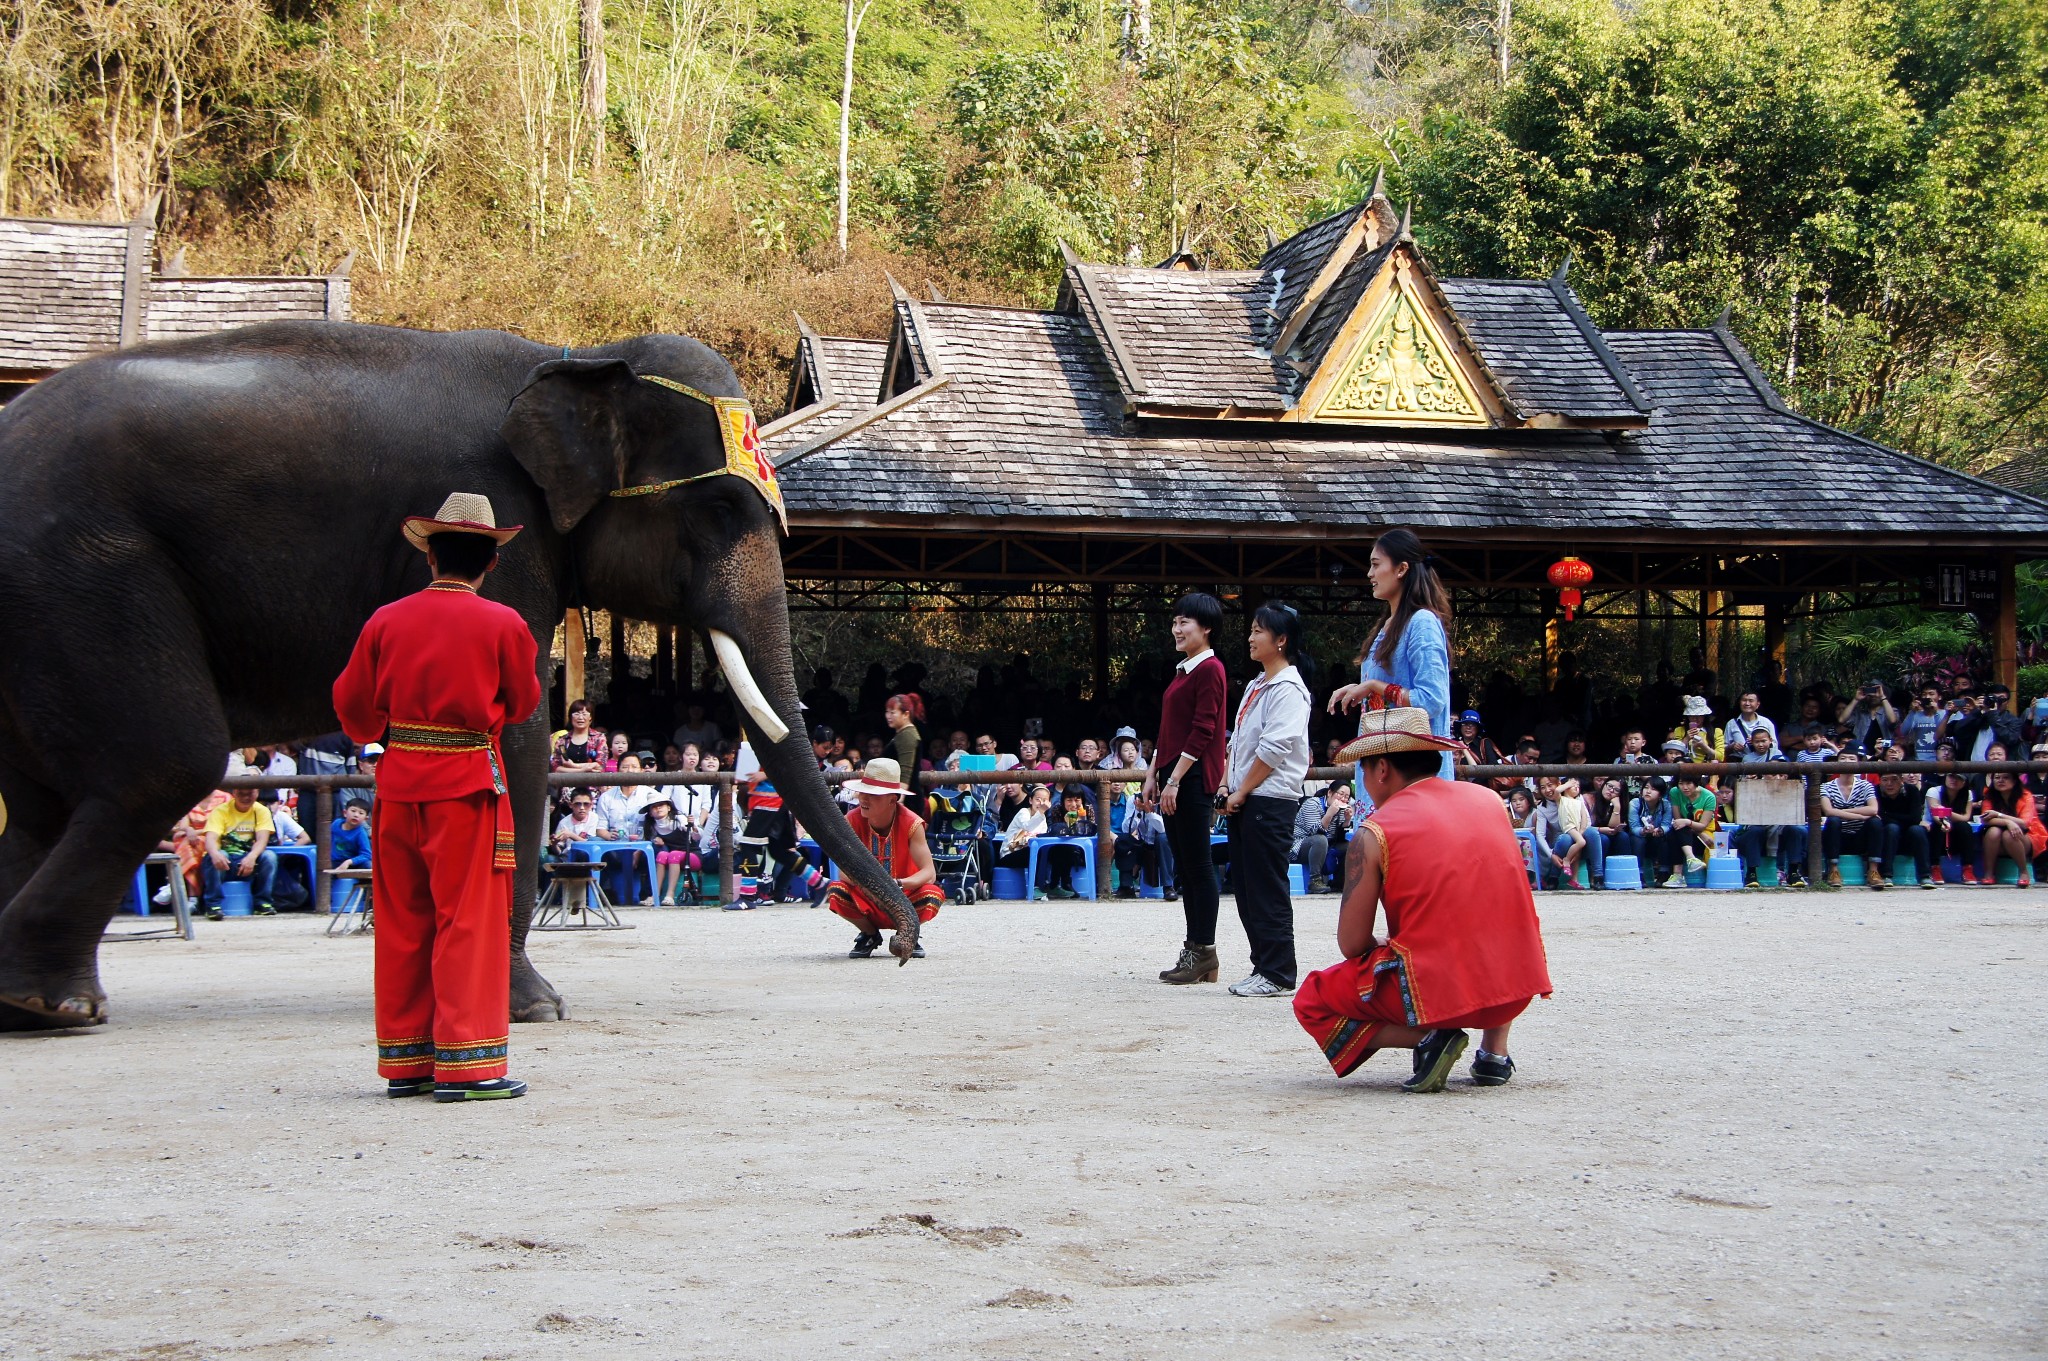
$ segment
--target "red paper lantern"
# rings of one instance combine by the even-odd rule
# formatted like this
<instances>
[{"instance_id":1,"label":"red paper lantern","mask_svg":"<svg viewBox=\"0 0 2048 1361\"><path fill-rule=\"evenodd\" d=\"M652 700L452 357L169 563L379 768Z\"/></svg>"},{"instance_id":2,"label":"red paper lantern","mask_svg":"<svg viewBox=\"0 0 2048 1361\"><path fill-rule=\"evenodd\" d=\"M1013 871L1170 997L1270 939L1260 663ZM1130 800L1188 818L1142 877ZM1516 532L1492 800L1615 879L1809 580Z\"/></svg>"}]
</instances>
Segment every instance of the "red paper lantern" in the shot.
<instances>
[{"instance_id":1,"label":"red paper lantern","mask_svg":"<svg viewBox=\"0 0 2048 1361\"><path fill-rule=\"evenodd\" d=\"M1581 588L1590 584L1594 577L1594 572L1590 565L1575 556L1568 555L1548 568L1547 577L1551 584L1559 589L1559 603L1564 609L1566 622L1572 621L1574 612L1582 600Z\"/></svg>"}]
</instances>

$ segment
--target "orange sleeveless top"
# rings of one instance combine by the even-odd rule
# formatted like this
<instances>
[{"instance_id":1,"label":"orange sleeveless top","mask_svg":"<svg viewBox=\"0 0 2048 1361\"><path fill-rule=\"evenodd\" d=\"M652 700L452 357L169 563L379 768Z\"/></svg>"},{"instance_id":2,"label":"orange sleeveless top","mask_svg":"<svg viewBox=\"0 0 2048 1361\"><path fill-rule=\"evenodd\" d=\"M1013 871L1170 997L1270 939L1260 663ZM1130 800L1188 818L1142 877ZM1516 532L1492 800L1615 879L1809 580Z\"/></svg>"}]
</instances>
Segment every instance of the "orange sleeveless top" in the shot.
<instances>
[{"instance_id":1,"label":"orange sleeveless top","mask_svg":"<svg viewBox=\"0 0 2048 1361\"><path fill-rule=\"evenodd\" d=\"M887 831L876 832L860 808L856 807L849 811L847 818L849 826L892 878L903 879L916 871L909 848L912 829L924 826L923 819L899 803L895 820Z\"/></svg>"},{"instance_id":2,"label":"orange sleeveless top","mask_svg":"<svg viewBox=\"0 0 2048 1361\"><path fill-rule=\"evenodd\" d=\"M1378 839L1383 873L1382 891L1389 941L1366 958L1372 980L1389 970L1399 973L1409 1023L1416 1026L1552 992L1535 906L1522 854L1495 792L1463 780L1424 779L1411 784L1375 810L1362 826Z\"/></svg>"}]
</instances>

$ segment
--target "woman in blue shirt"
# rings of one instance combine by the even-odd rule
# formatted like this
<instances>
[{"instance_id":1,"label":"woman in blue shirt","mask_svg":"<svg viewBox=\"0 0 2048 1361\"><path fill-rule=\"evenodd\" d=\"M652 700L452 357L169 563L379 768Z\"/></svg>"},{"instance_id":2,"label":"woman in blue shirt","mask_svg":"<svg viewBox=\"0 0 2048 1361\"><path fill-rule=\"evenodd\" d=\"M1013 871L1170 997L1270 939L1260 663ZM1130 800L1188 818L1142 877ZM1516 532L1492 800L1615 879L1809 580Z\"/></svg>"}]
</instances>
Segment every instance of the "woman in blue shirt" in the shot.
<instances>
[{"instance_id":1,"label":"woman in blue shirt","mask_svg":"<svg viewBox=\"0 0 2048 1361\"><path fill-rule=\"evenodd\" d=\"M1450 667L1447 623L1451 614L1451 599L1418 537L1405 527L1387 531L1374 543L1367 576L1375 598L1388 604L1389 616L1359 655L1360 682L1335 690L1328 708L1332 714L1367 707L1416 707L1426 711L1432 735L1450 738ZM1443 755L1441 778L1453 778L1451 756Z\"/></svg>"}]
</instances>

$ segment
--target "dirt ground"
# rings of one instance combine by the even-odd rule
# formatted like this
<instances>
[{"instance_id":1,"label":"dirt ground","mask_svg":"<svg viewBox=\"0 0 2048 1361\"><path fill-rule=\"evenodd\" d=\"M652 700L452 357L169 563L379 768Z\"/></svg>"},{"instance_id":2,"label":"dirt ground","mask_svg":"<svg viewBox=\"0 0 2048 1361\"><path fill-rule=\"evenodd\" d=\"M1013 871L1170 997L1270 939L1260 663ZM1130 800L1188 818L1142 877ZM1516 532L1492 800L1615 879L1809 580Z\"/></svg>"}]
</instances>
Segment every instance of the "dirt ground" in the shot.
<instances>
[{"instance_id":1,"label":"dirt ground","mask_svg":"<svg viewBox=\"0 0 2048 1361\"><path fill-rule=\"evenodd\" d=\"M93 1034L0 1038L0 1116L11 1151L0 1201L0 1353L25 1358L399 1357L1153 1357L1296 1356L1888 1358L2040 1356L2048 1347L2043 1035L2048 1025L2048 893L1947 888L1933 893L1548 895L1542 902L1557 994L1517 1026L1515 1083L1419 1098L1398 1092L1405 1054L1334 1081L1285 1004L1156 983L1178 943L1178 908L1156 903L950 906L930 930L931 958L907 966L841 958L852 933L821 911L629 912L635 931L538 938L533 957L570 1000L573 1021L514 1032L514 1071L534 1084L527 1100L462 1107L384 1099L371 1064L369 940L326 940L309 917L201 923L199 941L110 944L102 953L115 1021ZM1334 899L1297 905L1304 964L1334 959ZM1244 942L1225 900L1224 959L1241 966Z\"/></svg>"}]
</instances>

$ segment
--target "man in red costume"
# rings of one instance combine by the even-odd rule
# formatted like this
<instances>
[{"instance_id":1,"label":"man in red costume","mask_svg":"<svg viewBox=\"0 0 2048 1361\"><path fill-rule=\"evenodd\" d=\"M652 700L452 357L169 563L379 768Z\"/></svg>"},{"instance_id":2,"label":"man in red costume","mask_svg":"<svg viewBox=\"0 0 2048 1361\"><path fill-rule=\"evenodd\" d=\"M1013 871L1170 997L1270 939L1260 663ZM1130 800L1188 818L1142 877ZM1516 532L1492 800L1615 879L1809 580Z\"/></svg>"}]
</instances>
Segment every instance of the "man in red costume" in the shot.
<instances>
[{"instance_id":1,"label":"man in red costume","mask_svg":"<svg viewBox=\"0 0 2048 1361\"><path fill-rule=\"evenodd\" d=\"M434 578L426 590L384 606L371 617L333 691L336 709L346 734L359 742L384 741L373 835L375 998L379 1067L392 1097L432 1093L439 1102L523 1096L527 1084L507 1078L513 827L500 742L503 728L529 718L540 700L535 641L518 613L477 594L503 546L521 527L498 528L487 497L456 492L434 517L409 517L404 535L427 554Z\"/></svg>"},{"instance_id":2,"label":"man in red costume","mask_svg":"<svg viewBox=\"0 0 2048 1361\"><path fill-rule=\"evenodd\" d=\"M1432 735L1424 710L1403 708L1367 712L1362 735L1337 755L1337 764L1358 762L1375 810L1353 835L1337 933L1344 961L1303 978L1295 999L1295 1013L1341 1078L1383 1047L1415 1050L1414 1075L1402 1085L1412 1092L1439 1092L1468 1043L1467 1028L1484 1032L1471 1072L1476 1086L1504 1085L1514 1071L1507 1046L1510 1025L1535 996L1552 992L1525 863L1497 794L1478 784L1440 779L1440 754L1456 744ZM1383 942L1372 934L1379 903L1385 903L1388 936Z\"/></svg>"},{"instance_id":3,"label":"man in red costume","mask_svg":"<svg viewBox=\"0 0 2048 1361\"><path fill-rule=\"evenodd\" d=\"M868 760L861 777L851 784L859 796L859 806L848 813L847 822L888 874L897 879L922 924L935 918L944 900L925 835L925 821L902 804L906 789L898 762L887 757ZM836 877L826 888L825 905L861 931L847 957L868 959L882 943L882 931L894 927L893 918L855 885ZM920 934L911 958L926 957Z\"/></svg>"}]
</instances>

